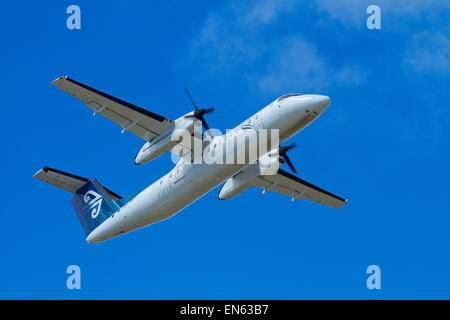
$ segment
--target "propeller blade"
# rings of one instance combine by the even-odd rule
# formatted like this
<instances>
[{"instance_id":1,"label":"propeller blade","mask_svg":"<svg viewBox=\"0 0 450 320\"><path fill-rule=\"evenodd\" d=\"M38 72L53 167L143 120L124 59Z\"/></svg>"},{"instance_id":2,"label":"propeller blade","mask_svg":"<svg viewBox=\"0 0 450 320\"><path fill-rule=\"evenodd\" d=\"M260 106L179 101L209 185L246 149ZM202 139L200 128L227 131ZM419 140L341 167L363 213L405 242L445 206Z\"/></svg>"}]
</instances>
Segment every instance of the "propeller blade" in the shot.
<instances>
[{"instance_id":1,"label":"propeller blade","mask_svg":"<svg viewBox=\"0 0 450 320\"><path fill-rule=\"evenodd\" d=\"M279 149L279 154L283 156L284 155L290 150L296 147L296 145L294 142L293 144L286 146L280 146Z\"/></svg>"},{"instance_id":2,"label":"propeller blade","mask_svg":"<svg viewBox=\"0 0 450 320\"><path fill-rule=\"evenodd\" d=\"M190 93L186 87L185 90L191 102L195 109L195 110L199 110L198 109L193 99L190 94Z\"/></svg>"},{"instance_id":3,"label":"propeller blade","mask_svg":"<svg viewBox=\"0 0 450 320\"><path fill-rule=\"evenodd\" d=\"M294 142L293 144L286 146L279 146L278 151L279 156L283 161L283 163L286 162L295 175L297 172L292 163L290 159L287 155L287 151L288 151L296 147L296 145Z\"/></svg>"},{"instance_id":4,"label":"propeller blade","mask_svg":"<svg viewBox=\"0 0 450 320\"><path fill-rule=\"evenodd\" d=\"M295 148L296 146L295 142L294 144L293 142L292 144L287 146L287 151L289 151L291 149Z\"/></svg>"},{"instance_id":5,"label":"propeller blade","mask_svg":"<svg viewBox=\"0 0 450 320\"><path fill-rule=\"evenodd\" d=\"M295 174L297 174L297 172L292 163L290 159L287 155L284 155L283 157L286 162L290 168L293 172Z\"/></svg>"},{"instance_id":6,"label":"propeller blade","mask_svg":"<svg viewBox=\"0 0 450 320\"><path fill-rule=\"evenodd\" d=\"M186 93L195 109L195 111L191 114L184 117L187 118L195 118L201 121L202 125L204 128L205 132L209 130L209 126L207 125L206 121L203 116L206 114L210 113L215 111L215 108L199 109L195 103L188 89L186 87L185 89Z\"/></svg>"},{"instance_id":7,"label":"propeller blade","mask_svg":"<svg viewBox=\"0 0 450 320\"><path fill-rule=\"evenodd\" d=\"M206 122L204 118L202 116L201 119L200 119L204 128L204 129L206 133L209 129L209 127Z\"/></svg>"},{"instance_id":8,"label":"propeller blade","mask_svg":"<svg viewBox=\"0 0 450 320\"><path fill-rule=\"evenodd\" d=\"M203 114L206 114L211 113L215 111L215 109L213 106L212 108L204 109L203 108L204 112Z\"/></svg>"}]
</instances>

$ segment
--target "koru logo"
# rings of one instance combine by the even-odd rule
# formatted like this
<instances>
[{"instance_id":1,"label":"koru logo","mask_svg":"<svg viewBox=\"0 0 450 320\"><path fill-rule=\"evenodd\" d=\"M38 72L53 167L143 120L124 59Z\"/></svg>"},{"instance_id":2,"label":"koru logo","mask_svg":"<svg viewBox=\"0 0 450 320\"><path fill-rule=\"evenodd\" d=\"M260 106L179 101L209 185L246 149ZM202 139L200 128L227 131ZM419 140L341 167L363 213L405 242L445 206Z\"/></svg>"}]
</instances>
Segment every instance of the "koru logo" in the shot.
<instances>
[{"instance_id":1,"label":"koru logo","mask_svg":"<svg viewBox=\"0 0 450 320\"><path fill-rule=\"evenodd\" d=\"M94 191L91 190L85 193L83 200L89 207L89 209L92 219L95 219L98 215L100 211L102 202L102 198L99 194Z\"/></svg>"}]
</instances>

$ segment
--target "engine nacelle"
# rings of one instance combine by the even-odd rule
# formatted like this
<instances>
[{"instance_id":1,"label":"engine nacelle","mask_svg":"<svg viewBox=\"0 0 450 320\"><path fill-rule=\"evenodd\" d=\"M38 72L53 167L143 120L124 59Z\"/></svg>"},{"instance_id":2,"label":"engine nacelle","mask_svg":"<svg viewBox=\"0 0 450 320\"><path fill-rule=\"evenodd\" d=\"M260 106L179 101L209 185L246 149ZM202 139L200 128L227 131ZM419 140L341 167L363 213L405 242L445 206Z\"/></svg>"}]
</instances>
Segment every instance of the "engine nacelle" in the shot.
<instances>
[{"instance_id":1,"label":"engine nacelle","mask_svg":"<svg viewBox=\"0 0 450 320\"><path fill-rule=\"evenodd\" d=\"M277 174L279 167L279 159L276 153L274 156L271 152L261 157L256 164L252 164L247 166L241 171L231 178L227 180L220 191L218 196L219 200L223 200L231 198L241 193L246 190L252 186L252 181L257 177L261 175L268 175Z\"/></svg>"},{"instance_id":2,"label":"engine nacelle","mask_svg":"<svg viewBox=\"0 0 450 320\"><path fill-rule=\"evenodd\" d=\"M231 178L228 179L220 191L218 196L219 200L223 200L231 198L235 196L248 189L251 185L252 180L259 175L259 166L256 164L247 166L243 171L241 171Z\"/></svg>"},{"instance_id":3,"label":"engine nacelle","mask_svg":"<svg viewBox=\"0 0 450 320\"><path fill-rule=\"evenodd\" d=\"M148 162L157 158L177 145L182 139L182 133L187 131L190 135L193 133L196 127L195 124L196 120L192 118L186 118L183 116L174 121L174 125L161 134L157 137L150 141L145 143L141 148L135 158L135 164L142 164Z\"/></svg>"}]
</instances>

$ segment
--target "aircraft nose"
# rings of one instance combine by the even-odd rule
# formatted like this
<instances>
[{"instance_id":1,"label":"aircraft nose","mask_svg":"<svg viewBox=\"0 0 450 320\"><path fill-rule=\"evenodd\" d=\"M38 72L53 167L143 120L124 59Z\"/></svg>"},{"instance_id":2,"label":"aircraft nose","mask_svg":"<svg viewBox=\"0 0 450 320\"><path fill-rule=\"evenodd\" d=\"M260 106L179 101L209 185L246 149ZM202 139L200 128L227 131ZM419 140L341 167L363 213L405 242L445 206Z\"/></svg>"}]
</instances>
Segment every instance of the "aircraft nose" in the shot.
<instances>
[{"instance_id":1,"label":"aircraft nose","mask_svg":"<svg viewBox=\"0 0 450 320\"><path fill-rule=\"evenodd\" d=\"M313 99L314 101L314 108L316 112L320 114L321 113L326 109L330 102L330 98L328 96L322 95L315 95Z\"/></svg>"},{"instance_id":2,"label":"aircraft nose","mask_svg":"<svg viewBox=\"0 0 450 320\"><path fill-rule=\"evenodd\" d=\"M327 96L322 95L320 96L319 97L319 101L326 106L328 106L328 103L329 105L331 99Z\"/></svg>"},{"instance_id":3,"label":"aircraft nose","mask_svg":"<svg viewBox=\"0 0 450 320\"><path fill-rule=\"evenodd\" d=\"M302 117L304 116L304 112L314 111L315 113L320 114L327 108L330 102L330 98L324 95L310 94L306 94L304 95L299 95L291 96L282 100L281 105L280 112L286 116L290 116L294 117L298 115Z\"/></svg>"}]
</instances>

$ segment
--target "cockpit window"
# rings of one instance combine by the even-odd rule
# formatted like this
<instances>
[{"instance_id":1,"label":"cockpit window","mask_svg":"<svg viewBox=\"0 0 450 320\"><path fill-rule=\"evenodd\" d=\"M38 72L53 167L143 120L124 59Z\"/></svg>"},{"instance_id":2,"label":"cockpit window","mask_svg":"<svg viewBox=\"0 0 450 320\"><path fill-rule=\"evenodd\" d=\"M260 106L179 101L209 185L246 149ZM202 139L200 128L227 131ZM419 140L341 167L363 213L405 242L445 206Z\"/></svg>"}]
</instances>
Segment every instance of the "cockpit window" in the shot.
<instances>
[{"instance_id":1,"label":"cockpit window","mask_svg":"<svg viewBox=\"0 0 450 320\"><path fill-rule=\"evenodd\" d=\"M296 96L300 96L304 94L288 94L286 95L281 96L277 101L278 101L278 102L283 100L289 97Z\"/></svg>"}]
</instances>

